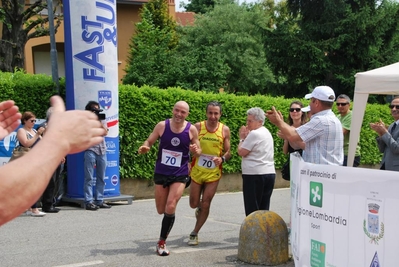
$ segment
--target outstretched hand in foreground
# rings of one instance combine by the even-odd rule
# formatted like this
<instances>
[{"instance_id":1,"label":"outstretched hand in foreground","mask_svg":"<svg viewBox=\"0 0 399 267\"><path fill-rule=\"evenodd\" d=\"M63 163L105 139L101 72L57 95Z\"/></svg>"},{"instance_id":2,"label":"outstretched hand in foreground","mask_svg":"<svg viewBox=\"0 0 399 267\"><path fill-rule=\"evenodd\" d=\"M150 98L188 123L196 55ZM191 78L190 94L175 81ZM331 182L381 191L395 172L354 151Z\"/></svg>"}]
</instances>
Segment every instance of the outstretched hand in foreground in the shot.
<instances>
[{"instance_id":1,"label":"outstretched hand in foreground","mask_svg":"<svg viewBox=\"0 0 399 267\"><path fill-rule=\"evenodd\" d=\"M0 105L0 139L2 139L13 131L18 127L20 123L21 115L18 111L19 110L14 101L10 100L6 100L8 101L1 102Z\"/></svg>"},{"instance_id":2,"label":"outstretched hand in foreground","mask_svg":"<svg viewBox=\"0 0 399 267\"><path fill-rule=\"evenodd\" d=\"M107 132L102 125L95 114L92 112L84 110L75 110L65 111L65 106L63 100L58 96L54 96L50 99L53 111L47 127L46 134L42 140L53 139L58 140L61 146L66 149L66 154L71 154L80 152L103 141L104 136L106 136Z\"/></svg>"}]
</instances>

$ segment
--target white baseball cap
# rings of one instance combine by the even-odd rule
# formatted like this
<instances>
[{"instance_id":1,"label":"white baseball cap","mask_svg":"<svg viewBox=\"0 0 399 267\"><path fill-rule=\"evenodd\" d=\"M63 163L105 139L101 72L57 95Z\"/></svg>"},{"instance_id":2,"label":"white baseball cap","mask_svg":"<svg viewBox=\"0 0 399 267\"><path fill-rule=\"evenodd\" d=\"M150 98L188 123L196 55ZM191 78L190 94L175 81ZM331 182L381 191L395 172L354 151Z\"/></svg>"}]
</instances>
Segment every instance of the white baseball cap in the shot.
<instances>
[{"instance_id":1,"label":"white baseball cap","mask_svg":"<svg viewBox=\"0 0 399 267\"><path fill-rule=\"evenodd\" d=\"M335 94L332 88L328 86L317 86L313 91L312 93L308 94L305 95L305 99L315 98L322 101L333 102L335 101Z\"/></svg>"},{"instance_id":2,"label":"white baseball cap","mask_svg":"<svg viewBox=\"0 0 399 267\"><path fill-rule=\"evenodd\" d=\"M300 111L305 112L309 112L310 110L310 106L309 105L300 109L302 110Z\"/></svg>"}]
</instances>

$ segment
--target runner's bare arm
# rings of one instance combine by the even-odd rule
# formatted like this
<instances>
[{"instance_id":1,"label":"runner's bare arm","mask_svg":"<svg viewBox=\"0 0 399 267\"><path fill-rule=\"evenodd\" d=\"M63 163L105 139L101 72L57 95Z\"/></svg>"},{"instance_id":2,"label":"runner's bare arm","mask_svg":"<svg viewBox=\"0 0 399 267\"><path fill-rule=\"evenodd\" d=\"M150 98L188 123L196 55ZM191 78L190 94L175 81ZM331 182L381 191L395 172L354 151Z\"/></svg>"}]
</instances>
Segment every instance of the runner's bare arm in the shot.
<instances>
[{"instance_id":1,"label":"runner's bare arm","mask_svg":"<svg viewBox=\"0 0 399 267\"><path fill-rule=\"evenodd\" d=\"M145 142L139 147L138 152L140 154L144 154L148 152L153 144L156 142L163 133L165 128L165 123L164 121L160 121L154 128L153 131L149 136Z\"/></svg>"},{"instance_id":2,"label":"runner's bare arm","mask_svg":"<svg viewBox=\"0 0 399 267\"><path fill-rule=\"evenodd\" d=\"M197 157L201 155L202 151L198 137L198 131L196 127L192 125L191 124L190 131L190 139L191 137L190 151L193 155L193 156Z\"/></svg>"}]
</instances>

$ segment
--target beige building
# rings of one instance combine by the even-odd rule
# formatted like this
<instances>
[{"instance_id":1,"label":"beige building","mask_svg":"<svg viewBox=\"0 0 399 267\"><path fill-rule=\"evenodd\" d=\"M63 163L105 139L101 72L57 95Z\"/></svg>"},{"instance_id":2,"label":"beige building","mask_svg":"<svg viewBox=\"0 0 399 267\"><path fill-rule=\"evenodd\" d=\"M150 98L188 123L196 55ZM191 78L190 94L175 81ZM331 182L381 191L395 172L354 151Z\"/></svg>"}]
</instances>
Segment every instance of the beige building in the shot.
<instances>
[{"instance_id":1,"label":"beige building","mask_svg":"<svg viewBox=\"0 0 399 267\"><path fill-rule=\"evenodd\" d=\"M135 31L135 24L140 21L139 12L140 9L144 3L148 2L148 0L116 0L117 4L117 24L118 46L118 79L120 83L125 73L126 61L128 56L130 40ZM28 41L25 47L25 68L28 73L36 74L43 73L51 75L50 42L49 36L34 38ZM64 26L62 22L55 36L56 42L56 46L58 57L58 67L59 77L65 77L64 42ZM168 3L169 13L171 17L175 18L175 4L174 0L166 0ZM25 0L28 3L33 0ZM62 10L57 11L62 13Z\"/></svg>"}]
</instances>

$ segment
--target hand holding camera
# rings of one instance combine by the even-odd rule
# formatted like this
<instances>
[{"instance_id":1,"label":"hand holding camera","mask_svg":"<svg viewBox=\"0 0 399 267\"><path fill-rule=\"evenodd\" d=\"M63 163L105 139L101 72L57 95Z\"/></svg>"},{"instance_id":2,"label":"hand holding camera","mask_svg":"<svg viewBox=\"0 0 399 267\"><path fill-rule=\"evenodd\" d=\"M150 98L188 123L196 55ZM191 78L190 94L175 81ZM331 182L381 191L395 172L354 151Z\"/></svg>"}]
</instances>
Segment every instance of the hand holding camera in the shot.
<instances>
[{"instance_id":1,"label":"hand holding camera","mask_svg":"<svg viewBox=\"0 0 399 267\"><path fill-rule=\"evenodd\" d=\"M42 135L45 131L47 127L47 122L45 122L41 123L38 127L37 125L36 132L40 135Z\"/></svg>"},{"instance_id":2,"label":"hand holding camera","mask_svg":"<svg viewBox=\"0 0 399 267\"><path fill-rule=\"evenodd\" d=\"M104 120L106 119L106 115L103 113L99 113L103 111L102 109L97 109L93 108L91 111L95 113L100 121Z\"/></svg>"},{"instance_id":3,"label":"hand holding camera","mask_svg":"<svg viewBox=\"0 0 399 267\"><path fill-rule=\"evenodd\" d=\"M96 114L98 119L99 120L101 121L106 119L106 115L103 113L101 113L103 110L99 108L99 103L94 101L89 101L84 109L90 111Z\"/></svg>"}]
</instances>

